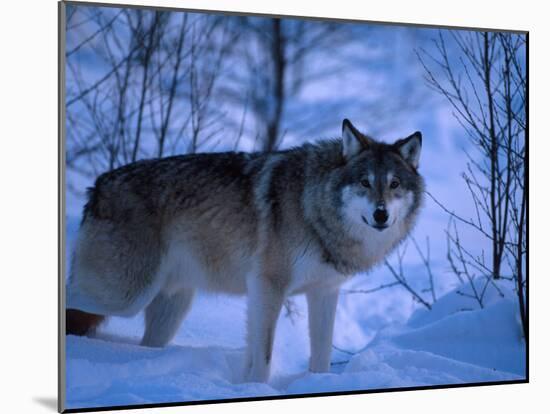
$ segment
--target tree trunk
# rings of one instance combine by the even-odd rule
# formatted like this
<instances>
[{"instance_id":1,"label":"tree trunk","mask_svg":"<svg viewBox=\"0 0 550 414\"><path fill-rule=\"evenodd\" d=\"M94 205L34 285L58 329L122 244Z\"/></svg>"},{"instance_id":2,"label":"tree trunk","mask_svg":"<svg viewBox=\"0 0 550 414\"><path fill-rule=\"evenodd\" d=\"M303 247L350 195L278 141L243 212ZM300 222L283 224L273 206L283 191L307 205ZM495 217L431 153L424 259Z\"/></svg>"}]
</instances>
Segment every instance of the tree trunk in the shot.
<instances>
[{"instance_id":1,"label":"tree trunk","mask_svg":"<svg viewBox=\"0 0 550 414\"><path fill-rule=\"evenodd\" d=\"M492 238L492 269L494 279L498 279L500 275L501 254L499 250L498 227L498 219L497 215L498 205L501 201L497 199L497 189L499 176L498 165L498 142L495 131L494 110L493 94L491 88L491 75L492 61L490 60L489 39L489 33L485 32L484 37L483 62L484 72L484 80L488 103L489 128L490 174L490 214Z\"/></svg>"},{"instance_id":2,"label":"tree trunk","mask_svg":"<svg viewBox=\"0 0 550 414\"><path fill-rule=\"evenodd\" d=\"M273 19L272 26L272 44L273 80L273 92L272 96L274 100L274 107L272 112L270 111L268 120L265 145L264 149L267 151L274 151L279 143L280 125L282 116L285 97L285 75L286 69L285 46L285 40L282 31L280 19Z\"/></svg>"}]
</instances>

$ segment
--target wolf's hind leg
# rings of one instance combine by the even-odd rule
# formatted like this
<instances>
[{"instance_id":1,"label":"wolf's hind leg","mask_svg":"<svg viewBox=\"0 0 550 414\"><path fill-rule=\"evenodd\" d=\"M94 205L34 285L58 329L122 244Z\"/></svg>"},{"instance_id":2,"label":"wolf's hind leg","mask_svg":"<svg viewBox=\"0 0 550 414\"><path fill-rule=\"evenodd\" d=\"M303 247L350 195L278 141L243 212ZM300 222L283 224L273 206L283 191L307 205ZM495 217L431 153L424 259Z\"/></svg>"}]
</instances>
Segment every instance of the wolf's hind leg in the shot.
<instances>
[{"instance_id":1,"label":"wolf's hind leg","mask_svg":"<svg viewBox=\"0 0 550 414\"><path fill-rule=\"evenodd\" d=\"M171 295L163 291L159 292L153 300L147 307L145 311L145 332L141 343L143 346L156 347L162 347L168 344L174 337L182 321L190 307L194 294L194 289L182 289Z\"/></svg>"},{"instance_id":2,"label":"wolf's hind leg","mask_svg":"<svg viewBox=\"0 0 550 414\"><path fill-rule=\"evenodd\" d=\"M97 328L106 318L105 316L86 312L75 309L66 309L66 333L68 334L80 336L94 334Z\"/></svg>"},{"instance_id":3,"label":"wolf's hind leg","mask_svg":"<svg viewBox=\"0 0 550 414\"><path fill-rule=\"evenodd\" d=\"M339 292L337 288L329 291L315 290L307 293L308 311L311 356L310 354L310 371L315 372L328 372L330 368L330 362L332 346L334 322Z\"/></svg>"}]
</instances>

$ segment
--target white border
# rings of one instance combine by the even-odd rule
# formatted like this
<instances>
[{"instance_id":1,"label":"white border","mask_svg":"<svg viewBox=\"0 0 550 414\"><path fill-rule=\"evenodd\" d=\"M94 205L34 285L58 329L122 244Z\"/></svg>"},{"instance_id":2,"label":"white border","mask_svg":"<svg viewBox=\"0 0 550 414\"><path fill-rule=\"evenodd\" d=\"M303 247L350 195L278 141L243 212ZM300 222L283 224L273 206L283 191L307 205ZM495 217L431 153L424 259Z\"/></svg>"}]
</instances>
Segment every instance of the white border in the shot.
<instances>
[{"instance_id":1,"label":"white border","mask_svg":"<svg viewBox=\"0 0 550 414\"><path fill-rule=\"evenodd\" d=\"M2 365L3 390L2 409L8 412L54 412L57 384L57 66L57 5L55 0L13 0L2 4L0 16L0 37L2 58L0 82L0 156L2 207L0 217L2 296ZM360 2L349 0L334 2L278 0L253 1L249 0L127 0L132 4L314 16L430 24L507 28L530 31L530 177L530 277L531 357L530 384L361 395L293 400L237 403L142 410L138 412L237 413L277 413L283 410L331 411L351 413L388 412L456 413L489 411L499 413L540 412L548 399L548 342L547 326L549 282L542 250L546 243L542 238L548 231L546 196L548 165L543 158L550 141L550 131L545 127L548 116L548 79L550 72L548 46L550 39L544 2L463 0L459 2L390 0L379 2Z\"/></svg>"}]
</instances>

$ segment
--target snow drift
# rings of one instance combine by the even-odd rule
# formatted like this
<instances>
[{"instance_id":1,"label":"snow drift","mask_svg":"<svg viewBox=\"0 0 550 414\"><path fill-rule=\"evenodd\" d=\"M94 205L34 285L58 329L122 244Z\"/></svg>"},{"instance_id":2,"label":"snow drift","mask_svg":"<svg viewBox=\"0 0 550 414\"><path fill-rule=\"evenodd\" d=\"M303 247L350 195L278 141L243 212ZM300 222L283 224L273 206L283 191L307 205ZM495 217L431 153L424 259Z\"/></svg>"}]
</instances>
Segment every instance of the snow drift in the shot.
<instances>
[{"instance_id":1,"label":"snow drift","mask_svg":"<svg viewBox=\"0 0 550 414\"><path fill-rule=\"evenodd\" d=\"M142 330L140 316L129 320L114 318L93 338L67 336L67 407L71 408L224 399L232 398L438 385L516 380L525 379L525 347L517 314L517 303L511 290L488 290L482 307L473 308L471 299L463 295L470 287L466 285L452 290L435 303L432 310L417 309L405 323L392 323L374 331L371 324L365 322L346 330L352 319L348 314L355 308L349 303L359 300L351 295L341 295L334 343L340 344L333 352L332 372L325 374L308 373L308 346L305 301L299 296L296 301L298 318L291 319L281 314L278 327L274 351L272 377L269 384L242 383L241 370L244 356L245 298L199 296L172 345L162 349L145 348L138 345ZM369 337L367 345L356 351L340 348L344 344L357 343ZM388 291L369 299L383 303L391 302L392 293Z\"/></svg>"}]
</instances>

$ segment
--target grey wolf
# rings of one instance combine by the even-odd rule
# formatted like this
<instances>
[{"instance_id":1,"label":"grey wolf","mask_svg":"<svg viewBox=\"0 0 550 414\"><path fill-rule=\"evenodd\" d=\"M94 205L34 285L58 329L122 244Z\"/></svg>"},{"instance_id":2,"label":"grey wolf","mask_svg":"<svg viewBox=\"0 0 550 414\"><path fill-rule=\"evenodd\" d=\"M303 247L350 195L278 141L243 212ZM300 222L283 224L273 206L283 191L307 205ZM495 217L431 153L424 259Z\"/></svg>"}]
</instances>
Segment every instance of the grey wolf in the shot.
<instances>
[{"instance_id":1,"label":"grey wolf","mask_svg":"<svg viewBox=\"0 0 550 414\"><path fill-rule=\"evenodd\" d=\"M421 207L424 184L418 170L422 139L419 131L390 145L360 133L347 118L342 123L342 138L309 143L292 149L267 153L206 153L140 161L100 175L89 193L76 243L67 290L67 333L86 334L107 316L131 316L145 309L144 346L160 347L166 345L176 333L198 289L233 294L246 294L248 302L247 345L244 379L263 383L268 380L276 321L286 297L303 293L307 296L311 351L310 371L325 372L330 368L333 329L340 285L358 272L366 272L382 260L409 234Z\"/></svg>"}]
</instances>

